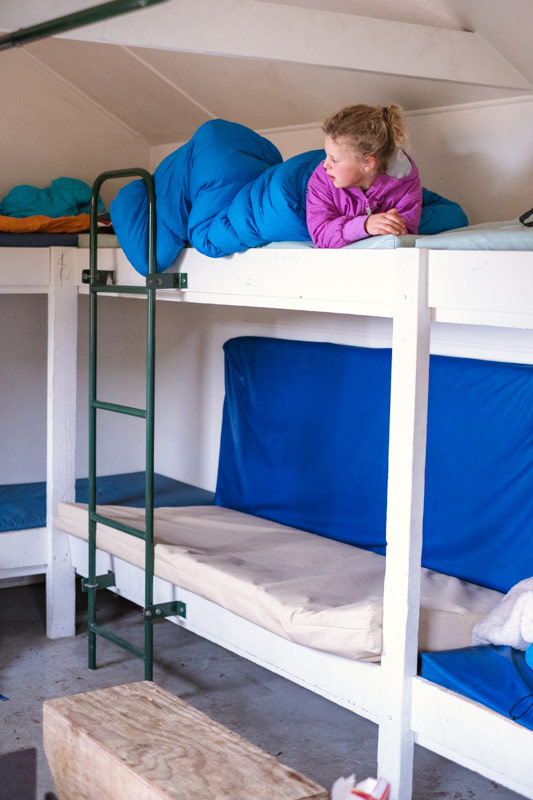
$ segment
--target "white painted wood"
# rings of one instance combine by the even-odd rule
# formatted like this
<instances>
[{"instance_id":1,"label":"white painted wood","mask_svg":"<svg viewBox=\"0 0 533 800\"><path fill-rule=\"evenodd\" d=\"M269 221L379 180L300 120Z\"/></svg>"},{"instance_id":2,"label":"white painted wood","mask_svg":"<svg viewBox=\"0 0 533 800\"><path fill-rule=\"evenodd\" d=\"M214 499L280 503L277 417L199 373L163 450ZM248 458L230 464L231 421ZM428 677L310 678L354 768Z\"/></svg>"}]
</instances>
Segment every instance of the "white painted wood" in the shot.
<instances>
[{"instance_id":1,"label":"white painted wood","mask_svg":"<svg viewBox=\"0 0 533 800\"><path fill-rule=\"evenodd\" d=\"M146 47L309 64L370 72L519 89L530 89L526 78L482 38L471 32L302 8L241 0L198 0L193 4L185 0L171 0L165 4L63 34L64 38Z\"/></svg>"},{"instance_id":2,"label":"white painted wood","mask_svg":"<svg viewBox=\"0 0 533 800\"><path fill-rule=\"evenodd\" d=\"M411 796L414 737L410 729L411 677L416 674L421 560L429 362L430 314L427 304L427 254L423 251L413 251L420 257L398 269L397 278L398 303L393 325L393 343L387 509L387 546L384 597L382 672L382 710L380 724L378 754L378 774L391 782L391 800L408 800Z\"/></svg>"},{"instance_id":3,"label":"white painted wood","mask_svg":"<svg viewBox=\"0 0 533 800\"><path fill-rule=\"evenodd\" d=\"M50 276L49 249L45 248L0 247L0 290L3 294L8 290L16 291L47 292Z\"/></svg>"},{"instance_id":4,"label":"white painted wood","mask_svg":"<svg viewBox=\"0 0 533 800\"><path fill-rule=\"evenodd\" d=\"M415 678L412 682L412 726L417 743L489 778L529 798L533 798L533 774L531 768L531 752L533 736L531 731L480 704L421 678Z\"/></svg>"},{"instance_id":5,"label":"white painted wood","mask_svg":"<svg viewBox=\"0 0 533 800\"><path fill-rule=\"evenodd\" d=\"M376 722L379 716L381 678L379 665L354 661L299 645L284 639L194 594L154 577L154 602L182 601L187 604L187 619L168 618L173 622L292 681L321 695L334 702ZM115 571L116 585L112 590L141 606L144 602L144 572L131 564L101 551L97 551L97 573L106 574L109 569ZM88 547L86 542L70 535L72 562L78 574L87 577Z\"/></svg>"},{"instance_id":6,"label":"white painted wood","mask_svg":"<svg viewBox=\"0 0 533 800\"><path fill-rule=\"evenodd\" d=\"M23 530L0 532L0 579L22 576L44 574L47 568L48 556L47 528L34 528Z\"/></svg>"},{"instance_id":7,"label":"white painted wood","mask_svg":"<svg viewBox=\"0 0 533 800\"><path fill-rule=\"evenodd\" d=\"M48 337L47 459L47 500L48 564L46 582L47 635L52 638L74 635L75 629L75 591L74 570L70 562L70 554L67 535L53 528L53 522L56 504L59 499L75 499L76 405L77 325L78 292L73 280L73 270L70 256L73 249L53 247L50 251L51 282L49 292Z\"/></svg>"},{"instance_id":8,"label":"white painted wood","mask_svg":"<svg viewBox=\"0 0 533 800\"><path fill-rule=\"evenodd\" d=\"M162 290L158 295L159 300L253 307L288 309L386 317L392 316L394 305L394 274L398 265L411 260L413 251L406 248L395 250L320 250L312 248L282 248L268 247L248 251L217 259L209 258L192 249L183 250L177 261L168 271L188 273L188 288L184 290ZM99 253L99 269L116 269L116 283L123 285L143 285L144 279L131 266L120 249L102 249ZM76 280L81 283L82 270L88 268L88 250L80 249L74 253ZM88 290L82 286L81 293Z\"/></svg>"},{"instance_id":9,"label":"white painted wood","mask_svg":"<svg viewBox=\"0 0 533 800\"><path fill-rule=\"evenodd\" d=\"M429 279L428 296L430 306L438 308L441 319L447 311L472 312L472 319L480 319L485 311L491 318L490 325L499 325L497 313L502 315L500 324L510 326L510 321L515 314L518 319L518 327L530 327L533 321L533 253L529 251L461 251L431 250L429 256Z\"/></svg>"},{"instance_id":10,"label":"white painted wood","mask_svg":"<svg viewBox=\"0 0 533 800\"><path fill-rule=\"evenodd\" d=\"M189 281L187 290L162 290L157 299L168 301L300 310L368 316L392 317L394 312L394 275L414 257L411 247L394 250L321 250L313 248L283 248L270 247L247 251L219 259L210 258L186 247L168 272L187 272ZM428 303L434 310L433 321L457 324L529 329L533 328L533 253L528 251L459 251L431 250L429 254ZM117 283L124 285L143 285L144 279L131 267L122 250L103 247L99 252L99 268L115 270ZM88 268L89 254L87 249L73 249L75 280L83 294L89 290L81 284L81 271Z\"/></svg>"}]
</instances>

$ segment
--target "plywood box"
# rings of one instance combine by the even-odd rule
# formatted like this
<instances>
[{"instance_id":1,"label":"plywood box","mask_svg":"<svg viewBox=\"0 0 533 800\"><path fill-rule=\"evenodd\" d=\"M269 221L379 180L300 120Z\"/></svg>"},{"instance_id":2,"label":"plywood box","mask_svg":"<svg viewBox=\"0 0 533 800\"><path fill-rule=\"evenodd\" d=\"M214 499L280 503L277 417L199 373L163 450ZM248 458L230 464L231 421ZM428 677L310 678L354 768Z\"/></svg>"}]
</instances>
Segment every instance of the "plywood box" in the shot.
<instances>
[{"instance_id":1,"label":"plywood box","mask_svg":"<svg viewBox=\"0 0 533 800\"><path fill-rule=\"evenodd\" d=\"M222 800L327 800L329 794L322 787L284 765L249 742L153 683L144 681L46 701L44 705L44 747L59 797L63 800L118 800L154 800L159 797L180 800Z\"/></svg>"}]
</instances>

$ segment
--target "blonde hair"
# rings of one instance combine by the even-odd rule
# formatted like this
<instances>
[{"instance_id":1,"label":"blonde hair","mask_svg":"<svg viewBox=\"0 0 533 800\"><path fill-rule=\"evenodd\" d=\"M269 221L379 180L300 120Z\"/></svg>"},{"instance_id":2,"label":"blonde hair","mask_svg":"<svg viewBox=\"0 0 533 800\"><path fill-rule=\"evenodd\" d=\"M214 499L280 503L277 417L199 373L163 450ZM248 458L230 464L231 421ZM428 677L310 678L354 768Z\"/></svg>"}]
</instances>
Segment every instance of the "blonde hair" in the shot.
<instances>
[{"instance_id":1,"label":"blonde hair","mask_svg":"<svg viewBox=\"0 0 533 800\"><path fill-rule=\"evenodd\" d=\"M363 104L358 104L345 107L331 115L326 119L323 125L323 131L335 141L341 138L347 141L361 159L371 156L376 158L379 171L386 171L390 159L396 147L404 147L407 142L407 130L402 109L399 105L377 106L371 106Z\"/></svg>"}]
</instances>

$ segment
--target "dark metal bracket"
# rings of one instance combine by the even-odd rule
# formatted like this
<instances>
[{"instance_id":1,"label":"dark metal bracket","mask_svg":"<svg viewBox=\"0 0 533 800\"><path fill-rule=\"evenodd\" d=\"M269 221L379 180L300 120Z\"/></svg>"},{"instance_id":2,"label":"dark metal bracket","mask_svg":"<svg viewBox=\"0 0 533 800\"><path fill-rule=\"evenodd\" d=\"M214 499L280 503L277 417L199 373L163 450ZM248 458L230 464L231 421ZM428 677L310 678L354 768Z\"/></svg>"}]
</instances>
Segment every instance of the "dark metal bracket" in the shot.
<instances>
[{"instance_id":1,"label":"dark metal bracket","mask_svg":"<svg viewBox=\"0 0 533 800\"><path fill-rule=\"evenodd\" d=\"M188 273L162 273L160 274L149 274L146 278L146 286L150 288L163 289L168 289L172 288L179 289L188 289Z\"/></svg>"},{"instance_id":2,"label":"dark metal bracket","mask_svg":"<svg viewBox=\"0 0 533 800\"><path fill-rule=\"evenodd\" d=\"M186 617L186 604L179 601L172 601L164 603L150 605L145 608L143 614L146 619L160 619L171 616L180 616L184 618Z\"/></svg>"},{"instance_id":3,"label":"dark metal bracket","mask_svg":"<svg viewBox=\"0 0 533 800\"><path fill-rule=\"evenodd\" d=\"M113 571L109 570L106 575L95 576L95 583L89 583L89 578L82 579L82 591L87 592L91 589L95 589L108 588L115 585L115 575Z\"/></svg>"},{"instance_id":4,"label":"dark metal bracket","mask_svg":"<svg viewBox=\"0 0 533 800\"><path fill-rule=\"evenodd\" d=\"M102 286L115 284L115 272L111 270L96 270L96 279L93 285L97 285ZM84 269L82 272L82 284L91 284L91 273L89 269Z\"/></svg>"}]
</instances>

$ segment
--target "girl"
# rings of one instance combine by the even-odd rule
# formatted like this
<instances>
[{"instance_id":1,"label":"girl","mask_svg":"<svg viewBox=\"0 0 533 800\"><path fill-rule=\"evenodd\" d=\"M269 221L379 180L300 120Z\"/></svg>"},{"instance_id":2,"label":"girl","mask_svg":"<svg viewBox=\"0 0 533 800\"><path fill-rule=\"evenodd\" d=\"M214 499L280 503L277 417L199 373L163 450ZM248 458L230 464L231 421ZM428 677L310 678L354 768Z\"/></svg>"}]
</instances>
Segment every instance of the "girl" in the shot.
<instances>
[{"instance_id":1,"label":"girl","mask_svg":"<svg viewBox=\"0 0 533 800\"><path fill-rule=\"evenodd\" d=\"M417 167L402 148L408 138L401 107L394 105L376 107L359 104L346 107L327 118L324 124L326 158L315 170L309 180L307 190L307 223L311 237L315 245L322 248L339 248L369 236L384 234L400 235L417 232L421 213L422 191Z\"/></svg>"}]
</instances>

